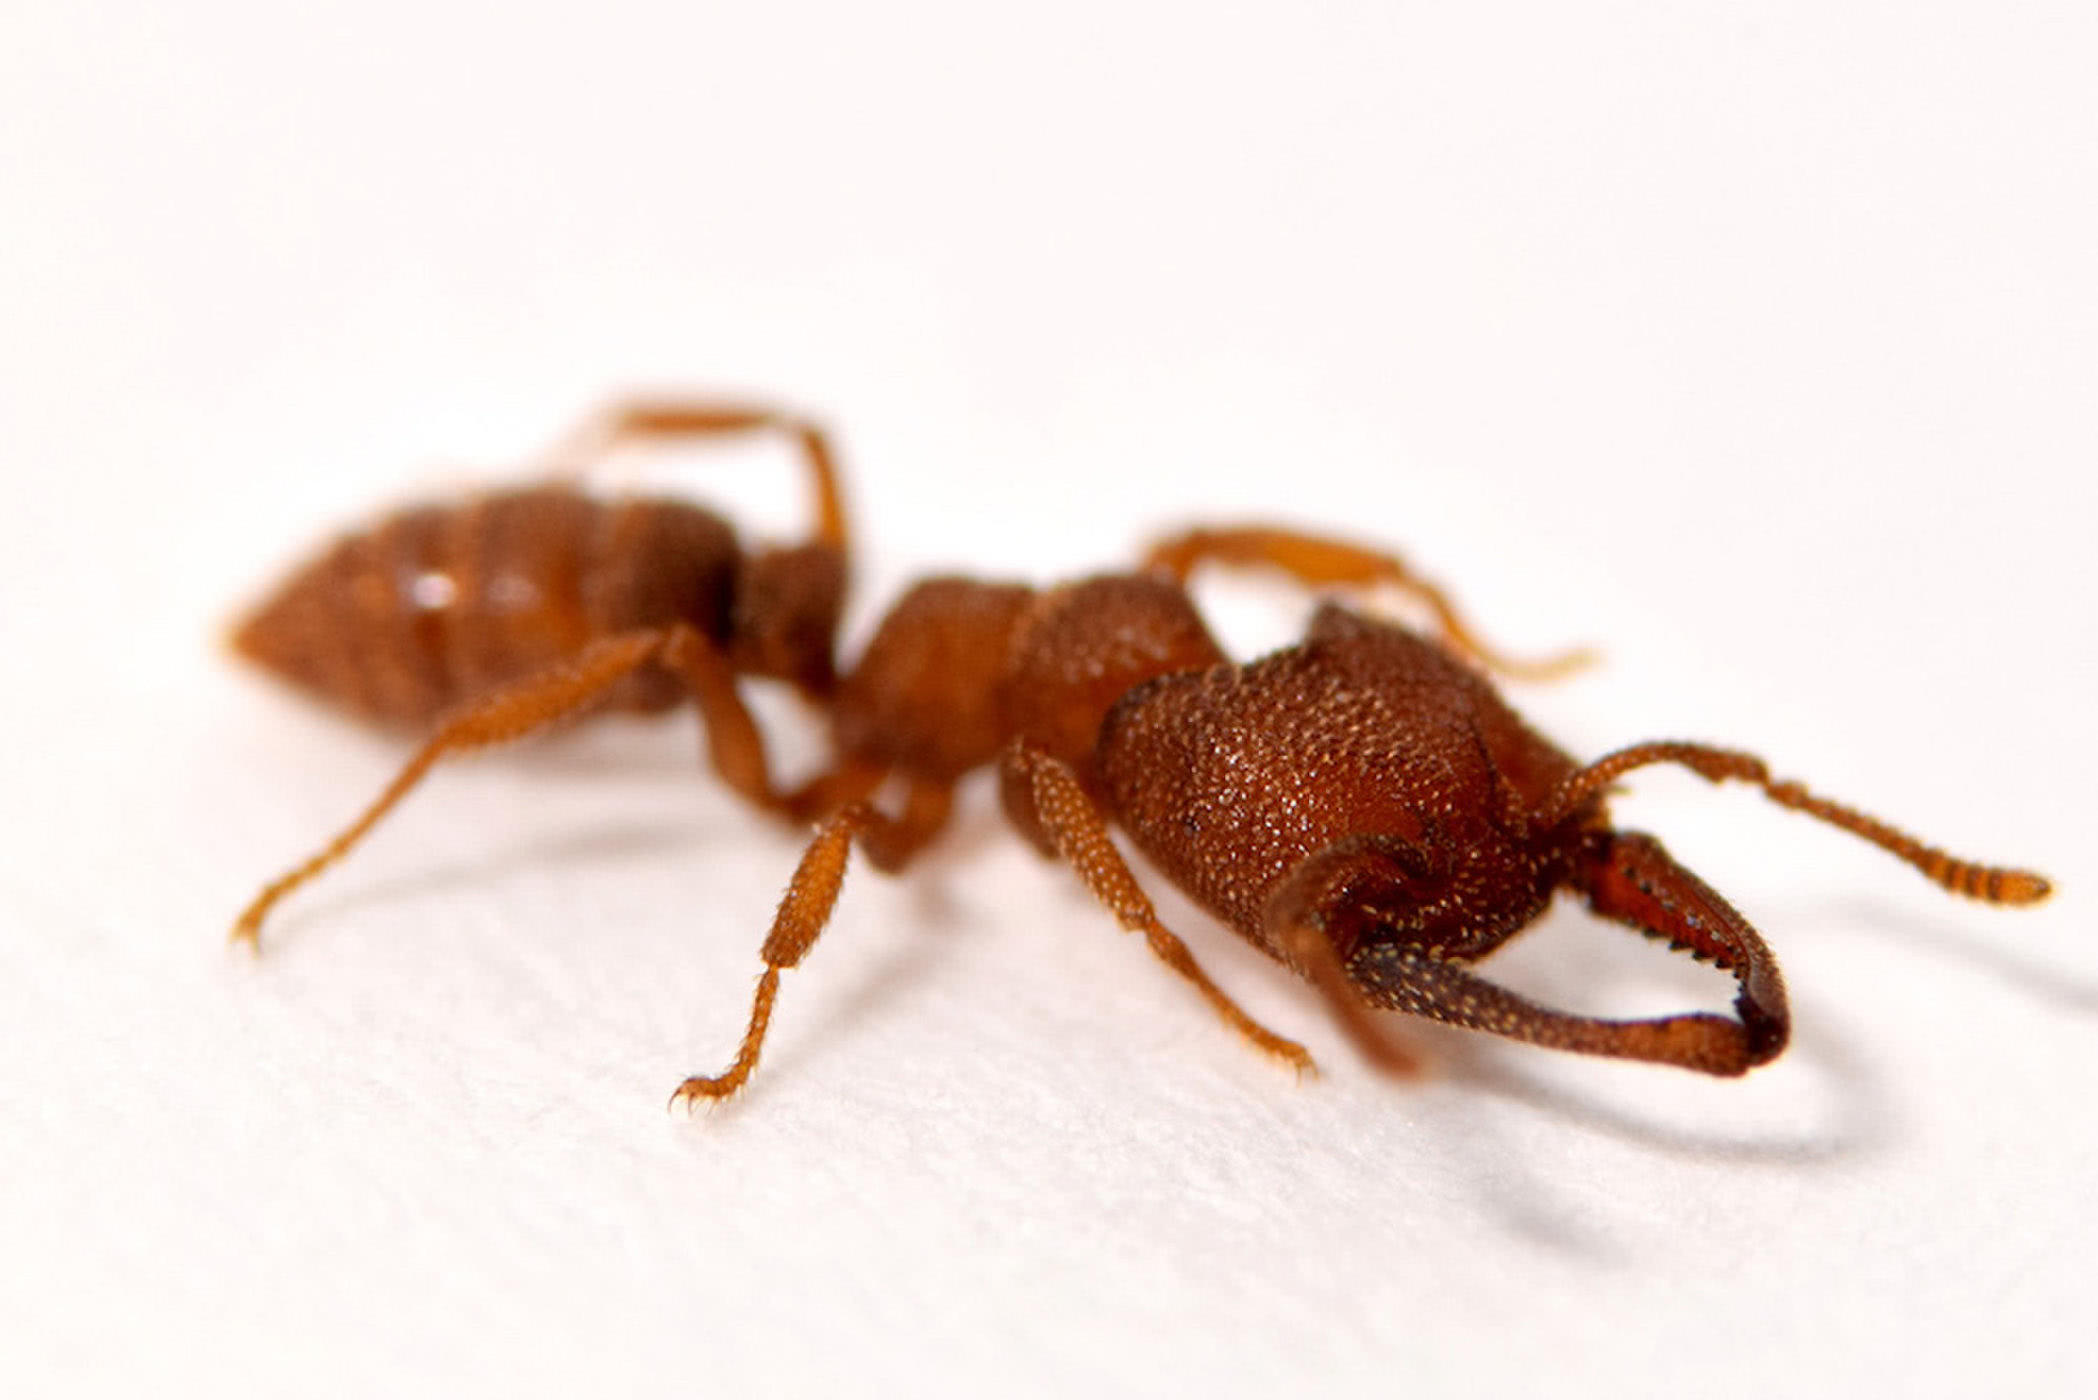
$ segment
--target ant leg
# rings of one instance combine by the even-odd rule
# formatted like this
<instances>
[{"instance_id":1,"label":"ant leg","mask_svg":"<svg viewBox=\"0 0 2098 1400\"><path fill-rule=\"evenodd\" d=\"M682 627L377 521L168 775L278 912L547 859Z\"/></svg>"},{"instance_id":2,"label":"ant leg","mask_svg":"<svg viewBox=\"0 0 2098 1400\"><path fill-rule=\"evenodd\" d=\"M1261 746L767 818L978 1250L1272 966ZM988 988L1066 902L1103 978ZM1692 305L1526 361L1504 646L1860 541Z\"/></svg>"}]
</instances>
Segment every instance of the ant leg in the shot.
<instances>
[{"instance_id":1,"label":"ant leg","mask_svg":"<svg viewBox=\"0 0 2098 1400\"><path fill-rule=\"evenodd\" d=\"M762 807L785 814L787 801L774 794L767 776L762 740L731 681L716 684L724 667L712 647L687 625L629 633L594 642L572 659L467 703L452 713L358 818L311 857L264 887L236 920L231 937L256 947L263 919L280 900L340 860L447 755L518 741L580 713L643 665L657 659L672 665L695 691L716 769L731 786Z\"/></svg>"},{"instance_id":2,"label":"ant leg","mask_svg":"<svg viewBox=\"0 0 2098 1400\"><path fill-rule=\"evenodd\" d=\"M698 707L712 765L726 784L758 808L794 820L805 820L794 806L794 794L782 794L772 782L763 739L737 685L735 669L727 656L693 627L681 622L670 629L662 650L662 662L685 682Z\"/></svg>"},{"instance_id":3,"label":"ant leg","mask_svg":"<svg viewBox=\"0 0 2098 1400\"><path fill-rule=\"evenodd\" d=\"M1272 526L1196 529L1156 543L1146 553L1144 567L1164 571L1183 583L1197 565L1207 560L1236 566L1263 565L1280 569L1307 586L1394 587L1424 603L1435 616L1443 641L1483 666L1520 679L1549 680L1593 664L1595 654L1583 647L1544 660L1530 661L1506 656L1480 638L1462 618L1451 599L1436 585L1418 575L1397 556L1328 538Z\"/></svg>"},{"instance_id":4,"label":"ant leg","mask_svg":"<svg viewBox=\"0 0 2098 1400\"><path fill-rule=\"evenodd\" d=\"M1006 750L1001 762L1006 791L1032 798L1032 826L1041 833L1126 929L1144 934L1154 955L1192 984L1225 1021L1260 1050L1288 1063L1300 1073L1315 1072L1315 1064L1303 1047L1266 1029L1249 1016L1205 974L1184 943L1160 922L1152 905L1108 835L1104 820L1069 766L1050 755L1018 741Z\"/></svg>"},{"instance_id":5,"label":"ant leg","mask_svg":"<svg viewBox=\"0 0 2098 1400\"><path fill-rule=\"evenodd\" d=\"M746 1031L731 1067L717 1076L687 1078L672 1095L671 1107L689 1106L699 1099L722 1100L737 1092L756 1068L776 998L780 971L797 966L823 932L840 892L852 842L857 837L876 867L893 872L907 862L945 824L952 782L912 778L904 814L890 819L865 800L853 800L829 816L808 847L789 884L761 953L764 964Z\"/></svg>"},{"instance_id":6,"label":"ant leg","mask_svg":"<svg viewBox=\"0 0 2098 1400\"><path fill-rule=\"evenodd\" d=\"M796 966L818 939L833 910L841 888L853 838L881 818L871 805L862 801L845 806L826 821L808 847L789 884L760 953L764 964L746 1031L731 1066L718 1076L687 1078L672 1095L670 1107L690 1106L696 1099L723 1100L738 1091L756 1067L776 998L780 970Z\"/></svg>"},{"instance_id":7,"label":"ant leg","mask_svg":"<svg viewBox=\"0 0 2098 1400\"><path fill-rule=\"evenodd\" d=\"M438 729L363 813L319 852L264 887L238 918L231 933L234 941L257 945L262 921L276 902L344 857L446 754L474 750L519 739L579 712L658 653L666 637L661 631L648 631L612 637L592 644L571 660L466 704L440 723Z\"/></svg>"},{"instance_id":8,"label":"ant leg","mask_svg":"<svg viewBox=\"0 0 2098 1400\"><path fill-rule=\"evenodd\" d=\"M785 797L790 820L805 824L825 819L848 803L870 798L889 776L887 767L848 758L840 761L834 769L817 774Z\"/></svg>"},{"instance_id":9,"label":"ant leg","mask_svg":"<svg viewBox=\"0 0 2098 1400\"><path fill-rule=\"evenodd\" d=\"M872 865L886 873L897 873L945 827L952 810L953 782L909 776L902 814L895 818L881 817L862 834L861 845Z\"/></svg>"},{"instance_id":10,"label":"ant leg","mask_svg":"<svg viewBox=\"0 0 2098 1400\"><path fill-rule=\"evenodd\" d=\"M1415 1052L1370 1015L1370 1009L1348 979L1346 968L1322 932L1307 924L1290 924L1269 934L1290 965L1301 971L1318 991L1346 1035L1377 1068L1395 1077L1412 1078L1422 1073L1422 1062Z\"/></svg>"},{"instance_id":11,"label":"ant leg","mask_svg":"<svg viewBox=\"0 0 2098 1400\"><path fill-rule=\"evenodd\" d=\"M1813 794L1797 782L1773 779L1763 761L1752 754L1687 742L1663 741L1634 745L1611 754L1566 778L1541 811L1538 826L1546 829L1572 817L1624 773L1642 766L1663 762L1682 764L1714 784L1731 778L1756 784L1775 803L1807 814L1867 840L1903 860L1949 892L1990 903L2022 905L2038 902L2051 894L2051 883L2040 874L2011 868L1989 866L1954 857L1864 813Z\"/></svg>"},{"instance_id":12,"label":"ant leg","mask_svg":"<svg viewBox=\"0 0 2098 1400\"><path fill-rule=\"evenodd\" d=\"M1400 1077L1414 1077L1423 1070L1419 1056L1372 1015L1372 1008L1349 980L1346 965L1320 906L1341 876L1364 860L1364 853L1344 842L1300 864L1275 890L1264 908L1262 923L1267 942L1319 992L1343 1030L1365 1056L1382 1071Z\"/></svg>"},{"instance_id":13,"label":"ant leg","mask_svg":"<svg viewBox=\"0 0 2098 1400\"><path fill-rule=\"evenodd\" d=\"M847 552L849 535L836 466L836 454L825 431L811 421L774 407L697 398L639 396L612 403L571 432L550 456L556 475L578 474L591 463L619 447L633 442L740 435L760 431L780 431L795 439L810 472L815 522L811 542Z\"/></svg>"},{"instance_id":14,"label":"ant leg","mask_svg":"<svg viewBox=\"0 0 2098 1400\"><path fill-rule=\"evenodd\" d=\"M901 776L905 787L902 813L892 819L876 809L861 837L861 848L873 865L885 873L897 873L944 829L952 810L953 781L907 772ZM824 820L850 803L867 801L891 778L891 770L878 764L848 758L829 772L821 773L782 799L791 819L802 823Z\"/></svg>"}]
</instances>

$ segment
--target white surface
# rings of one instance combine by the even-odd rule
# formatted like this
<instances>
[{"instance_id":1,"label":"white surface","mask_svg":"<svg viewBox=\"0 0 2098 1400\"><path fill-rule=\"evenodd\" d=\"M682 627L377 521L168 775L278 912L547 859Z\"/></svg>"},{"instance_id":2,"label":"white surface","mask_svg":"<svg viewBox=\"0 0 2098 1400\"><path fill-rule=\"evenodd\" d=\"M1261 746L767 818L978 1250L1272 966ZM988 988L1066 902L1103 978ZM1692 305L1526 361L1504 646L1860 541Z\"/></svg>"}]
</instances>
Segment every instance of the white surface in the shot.
<instances>
[{"instance_id":1,"label":"white surface","mask_svg":"<svg viewBox=\"0 0 2098 1400\"><path fill-rule=\"evenodd\" d=\"M153 1393L1319 1393L2067 1394L2091 1389L2098 960L2092 925L2093 506L2098 25L2085 5L1072 6L1020 21L975 6L551 7L359 4L14 7L0 23L0 435L7 840L0 861L0 1391ZM1517 701L1578 753L1665 733L1726 739L1961 851L2051 871L2063 892L2032 913L1957 905L1857 842L1686 777L1641 774L1619 815L1656 831L1760 924L1786 961L1800 1026L1791 1054L1741 1084L1431 1034L1444 1074L1419 1090L1373 1079L1295 986L1176 901L1165 906L1221 981L1328 1070L1300 1087L1247 1051L1056 871L1022 853L979 788L941 852L904 881L855 873L830 937L786 984L768 1058L748 1097L698 1122L662 1112L679 1077L722 1064L741 1029L760 934L797 850L694 775L688 725L621 727L443 774L350 863L284 912L258 965L220 947L240 901L377 788L400 751L234 671L212 632L302 546L388 500L522 460L601 393L638 384L745 385L821 411L841 432L867 555L853 637L907 576L948 565L1045 578L1113 565L1174 520L1276 514L1401 545L1509 646L1602 645L1603 670ZM1566 1004L1626 1011L1724 1002L1722 979L1562 909L1502 974ZM777 456L667 468L750 520L784 522L798 500ZM1242 648L1288 636L1287 594L1242 588L1207 594Z\"/></svg>"}]
</instances>

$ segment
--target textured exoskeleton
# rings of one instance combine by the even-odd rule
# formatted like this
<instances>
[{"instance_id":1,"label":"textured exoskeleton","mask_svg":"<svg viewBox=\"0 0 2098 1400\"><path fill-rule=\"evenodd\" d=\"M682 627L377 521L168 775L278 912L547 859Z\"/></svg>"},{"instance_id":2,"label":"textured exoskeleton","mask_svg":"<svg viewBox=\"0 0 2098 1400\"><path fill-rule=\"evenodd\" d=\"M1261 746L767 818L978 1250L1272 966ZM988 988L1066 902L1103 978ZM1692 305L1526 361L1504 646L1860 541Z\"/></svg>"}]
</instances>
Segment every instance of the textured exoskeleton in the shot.
<instances>
[{"instance_id":1,"label":"textured exoskeleton","mask_svg":"<svg viewBox=\"0 0 2098 1400\"><path fill-rule=\"evenodd\" d=\"M1584 768L1534 731L1500 698L1479 667L1533 670L1497 658L1465 628L1445 599L1389 556L1276 529L1197 531L1158 546L1145 573L1102 576L1048 590L950 577L918 584L891 610L832 702L836 767L810 787L832 811L798 868L762 952L765 968L741 1050L723 1075L687 1079L678 1100L718 1099L736 1091L755 1067L783 971L804 958L830 914L855 839L881 868L898 869L945 825L956 780L995 761L1007 816L1036 847L1069 863L1107 907L1260 1049L1308 1069L1307 1052L1249 1018L1201 969L1184 943L1164 926L1108 834L1116 822L1167 877L1240 935L1314 982L1352 1037L1380 1064L1403 1073L1416 1062L1370 1013L1393 1009L1554 1047L1735 1075L1780 1053L1790 1028L1783 981L1768 948L1744 918L1647 836L1612 829L1602 795L1613 780L1644 763L1679 762L1708 778L1751 781L1772 799L1876 842L1955 893L2015 905L2048 893L2040 876L1963 862L1769 774L1751 755L1688 743L1641 743ZM1558 889L1581 894L1595 911L1719 963L1738 979L1737 1012L1616 1021L1548 1010L1491 983L1472 965L1536 919ZM1202 559L1271 564L1313 584L1395 584L1426 600L1442 623L1437 639L1327 603L1300 643L1243 666L1223 656L1181 584ZM902 789L902 811L889 816L872 799L884 785Z\"/></svg>"},{"instance_id":2,"label":"textured exoskeleton","mask_svg":"<svg viewBox=\"0 0 2098 1400\"><path fill-rule=\"evenodd\" d=\"M1382 1066L1404 1073L1417 1061L1373 1013L1394 1009L1547 1046L1735 1075L1780 1053L1790 1031L1784 984L1769 950L1748 922L1650 837L1611 828L1603 794L1624 772L1660 761L1759 786L1769 798L1875 842L1955 893L2001 904L2030 904L2049 893L2041 876L1960 861L1863 814L1771 777L1755 756L1696 743L1644 742L1583 766L1536 733L1497 695L1484 669L1548 674L1575 659L1529 667L1496 656L1463 623L1445 597L1390 555L1274 528L1199 530L1159 544L1142 572L1101 576L1045 590L1017 583L937 577L906 591L827 699L834 763L794 791L777 789L718 647L665 650L662 633L593 643L574 662L519 681L466 711L479 737L434 739L360 820L313 860L267 889L235 932L248 937L276 897L340 855L447 749L518 736L604 698L659 656L699 699L716 765L738 790L772 810L821 819L761 950L764 967L741 1048L723 1074L686 1079L673 1102L721 1099L741 1088L757 1064L783 972L805 958L832 912L855 841L881 869L899 870L946 825L957 781L995 763L1006 815L1027 840L1075 868L1096 897L1255 1046L1306 1070L1305 1049L1257 1023L1207 976L1182 940L1165 927L1109 835L1113 822L1177 885L1237 933L1314 983L1348 1034ZM1737 980L1736 1013L1615 1020L1552 1011L1507 991L1475 971L1477 962L1536 919L1561 889L1583 896L1594 911L1724 966ZM1396 586L1428 605L1439 623L1433 638L1326 603L1301 642L1243 666L1223 655L1183 586L1202 561L1274 566L1313 586ZM893 815L877 801L885 789L901 794Z\"/></svg>"}]
</instances>

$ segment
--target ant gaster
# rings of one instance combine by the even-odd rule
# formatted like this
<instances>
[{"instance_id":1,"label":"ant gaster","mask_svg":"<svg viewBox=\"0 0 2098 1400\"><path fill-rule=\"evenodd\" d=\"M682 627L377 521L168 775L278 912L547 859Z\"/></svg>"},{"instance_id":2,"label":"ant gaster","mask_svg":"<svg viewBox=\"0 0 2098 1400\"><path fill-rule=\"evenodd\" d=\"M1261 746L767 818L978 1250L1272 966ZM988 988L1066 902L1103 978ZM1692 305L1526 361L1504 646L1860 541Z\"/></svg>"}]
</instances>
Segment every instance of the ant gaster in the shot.
<instances>
[{"instance_id":1,"label":"ant gaster","mask_svg":"<svg viewBox=\"0 0 2098 1400\"><path fill-rule=\"evenodd\" d=\"M1142 572L1097 577L1050 589L961 578L925 580L895 604L829 702L835 766L791 795L773 788L755 729L734 765L722 762L722 729L710 726L717 766L746 775L739 788L765 807L823 819L791 880L761 952L763 967L746 1032L728 1069L682 1083L674 1104L733 1095L757 1066L782 971L800 964L830 918L855 841L879 869L899 870L945 826L957 780L995 762L1006 815L1038 849L1071 865L1098 899L1255 1047L1306 1071L1308 1052L1255 1021L1212 981L1158 914L1108 835L1114 821L1165 875L1226 924L1313 983L1349 1035L1380 1065L1404 1073L1417 1061L1370 1013L1389 1008L1546 1046L1735 1076L1778 1055L1790 1034L1784 983L1769 949L1745 919L1650 837L1611 828L1603 796L1625 772L1658 762L1759 786L1770 799L1872 841L1955 894L2017 906L2050 893L2043 876L1965 862L1770 773L1754 755L1689 742L1642 742L1583 767L1523 723L1473 664L1515 671L1468 632L1444 597L1392 556L1287 531L1257 527L1194 531L1154 547ZM1478 975L1471 966L1536 919L1558 889L1583 895L1595 912L1720 964L1737 979L1736 1013L1612 1020L1548 1010ZM1228 661L1182 586L1203 561L1274 566L1311 585L1394 584L1428 603L1439 620L1439 642L1327 602L1301 642L1246 665ZM612 639L592 645L572 667L514 685L468 709L517 715L505 737L550 723L621 683L656 655ZM273 900L349 847L449 747L440 733L359 821L314 860L269 888L235 931L250 937ZM873 800L891 785L903 793L894 815Z\"/></svg>"},{"instance_id":2,"label":"ant gaster","mask_svg":"<svg viewBox=\"0 0 2098 1400\"><path fill-rule=\"evenodd\" d=\"M824 431L802 418L764 406L682 398L642 398L615 404L585 422L553 455L548 481L454 503L411 507L339 539L296 570L235 629L233 649L291 683L372 723L434 733L367 821L261 894L236 926L236 937L252 941L270 904L335 860L443 754L504 743L589 708L658 712L694 696L723 780L755 800L769 800L749 767L757 731L736 687L739 674L788 681L809 701L822 704L835 688L834 639L846 589L848 536L833 450ZM743 436L784 433L797 447L809 472L816 521L806 543L746 551L718 514L684 502L644 496L601 500L569 480L595 458L630 443Z\"/></svg>"}]
</instances>

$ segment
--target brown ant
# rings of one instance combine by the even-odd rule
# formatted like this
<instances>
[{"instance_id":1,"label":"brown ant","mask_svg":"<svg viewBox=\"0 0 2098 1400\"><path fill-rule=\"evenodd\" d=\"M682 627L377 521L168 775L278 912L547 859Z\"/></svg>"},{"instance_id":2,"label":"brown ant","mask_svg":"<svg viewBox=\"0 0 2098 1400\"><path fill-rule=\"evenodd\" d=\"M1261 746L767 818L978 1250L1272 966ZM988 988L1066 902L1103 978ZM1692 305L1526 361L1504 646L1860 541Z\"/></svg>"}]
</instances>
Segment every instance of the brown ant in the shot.
<instances>
[{"instance_id":1,"label":"brown ant","mask_svg":"<svg viewBox=\"0 0 2098 1400\"><path fill-rule=\"evenodd\" d=\"M1547 1046L1735 1076L1778 1055L1790 1032L1784 984L1770 950L1743 917L1647 836L1610 827L1603 798L1617 778L1648 763L1680 763L1708 779L1754 782L1770 798L1878 844L1952 892L1997 904L2031 904L2050 893L2044 877L1960 860L1770 773L1749 754L1685 742L1642 742L1584 767L1525 725L1478 669L1517 670L1470 634L1442 594L1391 556L1330 540L1258 527L1193 532L1158 544L1142 572L1101 576L1050 589L953 577L924 580L898 600L828 701L835 766L790 796L773 789L754 730L738 764L739 789L769 808L823 819L789 884L761 953L763 967L746 1033L727 1070L683 1082L673 1104L730 1097L756 1068L783 970L799 965L828 922L855 840L879 869L899 870L945 826L956 781L995 762L1006 815L1036 847L1074 867L1096 897L1255 1047L1307 1071L1308 1052L1256 1022L1205 974L1185 944L1163 924L1108 834L1114 821L1172 882L1244 937L1312 982L1352 1038L1383 1067L1406 1073L1418 1063L1369 1013L1389 1008ZM1733 972L1738 1018L1699 1013L1625 1021L1573 1015L1539 1006L1478 975L1471 966L1540 916L1560 888L1584 895L1593 910ZM1274 566L1311 585L1397 585L1429 604L1439 621L1440 641L1326 602L1299 643L1243 666L1224 657L1183 587L1202 561ZM514 684L451 720L364 815L319 856L269 887L235 928L251 939L267 907L358 839L462 734L516 737L560 718L637 674L662 647L614 638L591 645L573 665ZM902 790L895 815L875 804L883 787Z\"/></svg>"}]
</instances>

